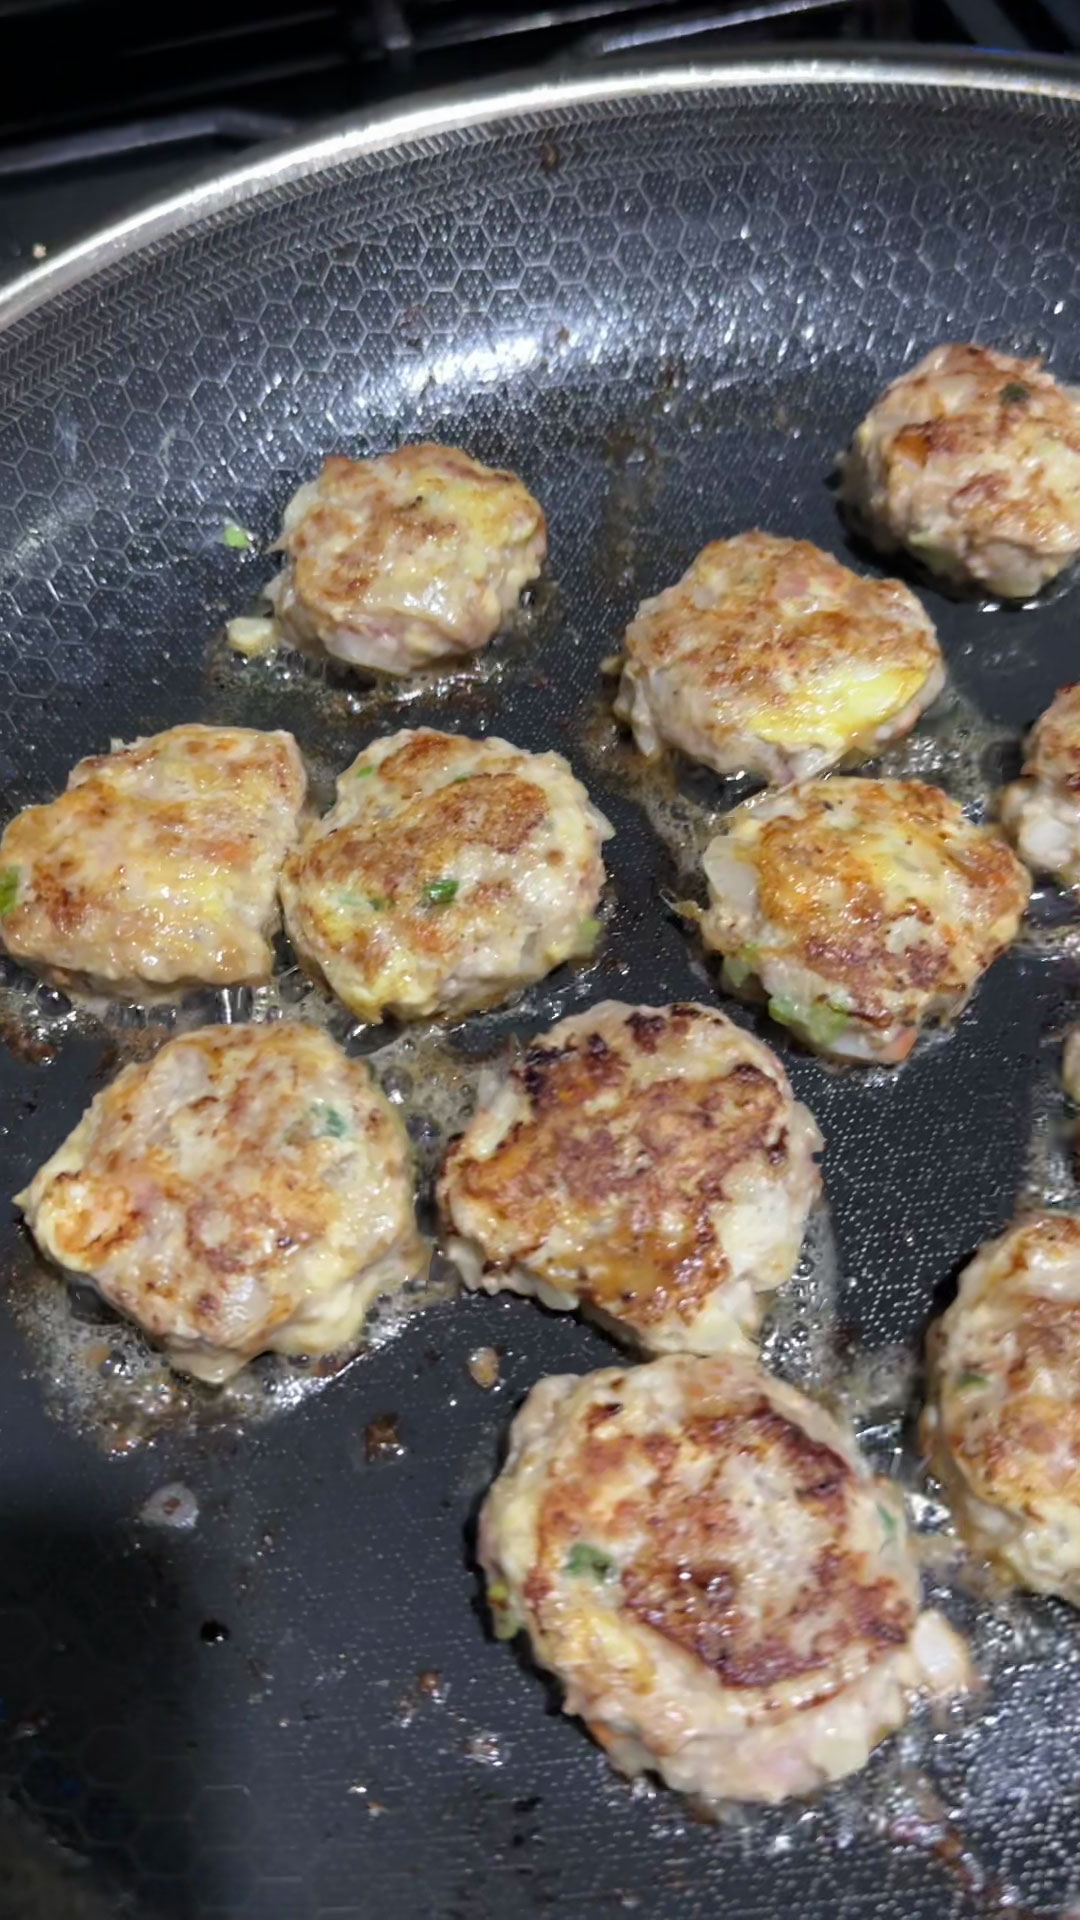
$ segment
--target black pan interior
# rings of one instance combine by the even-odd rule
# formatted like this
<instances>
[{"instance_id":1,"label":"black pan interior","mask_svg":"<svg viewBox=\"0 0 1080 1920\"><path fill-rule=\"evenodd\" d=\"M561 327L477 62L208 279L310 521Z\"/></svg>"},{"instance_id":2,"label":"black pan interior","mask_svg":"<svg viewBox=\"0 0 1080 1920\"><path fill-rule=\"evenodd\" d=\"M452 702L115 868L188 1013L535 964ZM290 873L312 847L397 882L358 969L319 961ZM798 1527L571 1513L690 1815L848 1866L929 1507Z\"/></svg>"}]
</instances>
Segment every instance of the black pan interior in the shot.
<instances>
[{"instance_id":1,"label":"black pan interior","mask_svg":"<svg viewBox=\"0 0 1080 1920\"><path fill-rule=\"evenodd\" d=\"M593 976L559 975L512 1014L470 1024L458 1046L475 1056L604 994L655 1001L716 992L660 896L676 882L682 823L725 796L691 779L686 802L638 786L599 709L600 667L639 597L675 577L706 539L759 523L850 556L827 481L836 453L885 377L940 338L971 337L1048 356L1062 376L1080 377L1080 94L1010 84L1007 73L818 76L772 70L590 101L568 99L349 157L205 215L104 267L0 332L0 765L7 811L55 790L78 754L195 716L292 727L323 781L378 730L423 721L567 751L615 823L611 929ZM143 1444L107 1453L108 1389L86 1386L86 1303L57 1306L5 1212L0 1399L0 1778L20 1808L66 1849L63 1882L133 1914L274 1919L612 1914L922 1920L1004 1911L1056 1916L1080 1895L1077 1620L1054 1603L991 1600L946 1579L946 1604L972 1629L988 1690L955 1726L920 1725L878 1754L865 1779L807 1807L698 1825L672 1799L622 1785L521 1659L486 1636L468 1532L516 1400L541 1373L609 1362L603 1338L521 1302L441 1301L325 1387L265 1419L145 1416ZM959 1262L1025 1198L1073 1198L1056 1063L1075 997L1074 922L1058 902L1039 898L1034 932L991 973L958 1030L895 1074L835 1075L774 1040L825 1131L835 1270L822 1252L806 1285L810 1330L788 1317L773 1352L790 1372L847 1393L879 1458L905 1464L914 1381L906 1358ZM220 620L252 599L271 562L221 543L226 520L270 539L284 498L329 448L367 453L419 434L449 439L522 472L550 513L551 580L490 668L382 698L288 660L251 670L222 652ZM990 611L925 592L948 654L956 698L907 756L980 810L1032 718L1077 670L1077 592L1018 611ZM10 1192L70 1127L105 1072L148 1040L135 1014L77 1020L8 971L0 1118ZM199 1523L185 1534L138 1521L146 1497L173 1480L197 1494ZM446 1105L418 1054L410 1112L433 1153ZM482 1343L502 1349L502 1387L483 1393L464 1364ZM391 1413L404 1452L368 1447L368 1423ZM94 1366L116 1344L103 1321Z\"/></svg>"}]
</instances>

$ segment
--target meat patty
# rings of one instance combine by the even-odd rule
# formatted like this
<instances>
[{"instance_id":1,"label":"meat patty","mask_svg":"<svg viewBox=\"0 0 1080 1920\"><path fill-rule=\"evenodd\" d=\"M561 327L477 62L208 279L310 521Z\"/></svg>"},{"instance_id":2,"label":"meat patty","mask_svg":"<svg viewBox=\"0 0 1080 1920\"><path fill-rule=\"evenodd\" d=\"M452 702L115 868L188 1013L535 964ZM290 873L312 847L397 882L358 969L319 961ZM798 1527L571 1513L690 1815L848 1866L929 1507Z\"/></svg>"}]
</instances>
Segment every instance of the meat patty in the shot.
<instances>
[{"instance_id":1,"label":"meat patty","mask_svg":"<svg viewBox=\"0 0 1080 1920\"><path fill-rule=\"evenodd\" d=\"M535 1294L549 1307L585 1310L651 1353L682 1349L706 1353L745 1342L761 1323L764 1295L790 1278L799 1258L807 1215L821 1188L814 1156L823 1143L809 1110L795 1101L784 1070L770 1051L720 1013L702 1006L634 1007L608 1001L566 1020L530 1044L504 1082L492 1091L449 1154L438 1190L449 1250L470 1287Z\"/></svg>"},{"instance_id":2,"label":"meat patty","mask_svg":"<svg viewBox=\"0 0 1080 1920\"><path fill-rule=\"evenodd\" d=\"M525 1627L537 1660L561 1680L567 1712L581 1716L616 1768L632 1776L646 1769L708 1805L729 1798L775 1802L810 1792L863 1766L875 1744L905 1721L913 1693L955 1694L970 1681L965 1647L938 1614L920 1611L920 1582L897 1493L862 1461L848 1432L819 1405L741 1357L678 1354L635 1368L543 1379L533 1388L512 1427L508 1459L480 1512L479 1555L497 1635L504 1638Z\"/></svg>"},{"instance_id":3,"label":"meat patty","mask_svg":"<svg viewBox=\"0 0 1080 1920\"><path fill-rule=\"evenodd\" d=\"M957 586L980 588L1006 599L1023 599L1036 593L1080 555L1080 407L1075 390L1061 387L1038 359L1022 359L970 343L940 345L889 386L858 429L842 467L842 497L865 533L887 554L903 548L934 573Z\"/></svg>"},{"instance_id":4,"label":"meat patty","mask_svg":"<svg viewBox=\"0 0 1080 1920\"><path fill-rule=\"evenodd\" d=\"M1050 873L1068 886L1080 886L1080 683L1062 688L1048 709L1036 723L1027 741L1023 778L1003 790L1001 816L1022 857L1034 871Z\"/></svg>"},{"instance_id":5,"label":"meat patty","mask_svg":"<svg viewBox=\"0 0 1080 1920\"><path fill-rule=\"evenodd\" d=\"M269 939L277 925L276 885L283 860L296 839L307 779L296 743L289 733L189 724L78 762L62 796L18 813L0 840L0 937L9 954L67 989L90 989L147 1000L201 984L257 983L270 977L272 961Z\"/></svg>"},{"instance_id":6,"label":"meat patty","mask_svg":"<svg viewBox=\"0 0 1080 1920\"><path fill-rule=\"evenodd\" d=\"M374 1300L425 1271L428 1256L415 1224L410 1153L403 1127L362 1061L348 1058L323 1031L293 1023L206 1028L169 1040L149 1062L128 1065L94 1101L75 1129L16 1199L41 1250L66 1270L91 1280L107 1301L162 1343L173 1365L204 1380L221 1383L261 1351L313 1356L353 1346Z\"/></svg>"},{"instance_id":7,"label":"meat patty","mask_svg":"<svg viewBox=\"0 0 1080 1920\"><path fill-rule=\"evenodd\" d=\"M1037 1592L1058 1594L1080 1606L1080 1214L1045 1212L1021 1217L1006 1233L984 1245L962 1274L955 1303L933 1324L928 1337L928 1403L921 1435L933 1468L943 1482L959 1527L975 1550L993 1560L1014 1581Z\"/></svg>"},{"instance_id":8,"label":"meat patty","mask_svg":"<svg viewBox=\"0 0 1080 1920\"><path fill-rule=\"evenodd\" d=\"M914 595L899 582L861 578L809 543L754 531L707 545L678 583L641 605L625 636L623 672L615 710L631 724L639 750L651 756L668 744L723 774L747 770L776 785L812 776L840 762L865 758L911 727L944 686L945 672L933 625Z\"/></svg>"},{"instance_id":9,"label":"meat patty","mask_svg":"<svg viewBox=\"0 0 1080 1920\"><path fill-rule=\"evenodd\" d=\"M771 1015L816 1051L842 1060L897 1062L908 1055L922 1025L958 1015L980 976L1016 935L1030 890L1030 876L995 829L974 826L943 791L920 782L836 777L753 798L729 813L702 858L711 902L704 915L695 908L706 944L724 955L724 984L748 998L767 998Z\"/></svg>"},{"instance_id":10,"label":"meat patty","mask_svg":"<svg viewBox=\"0 0 1080 1920\"><path fill-rule=\"evenodd\" d=\"M539 574L547 552L544 510L514 474L489 468L457 448L419 442L367 461L336 455L325 460L317 479L301 487L286 506L280 544L288 559L269 592L283 631L301 641L317 641L332 655L353 665L399 676L434 661L465 656L485 646L517 603L523 588Z\"/></svg>"},{"instance_id":11,"label":"meat patty","mask_svg":"<svg viewBox=\"0 0 1080 1920\"><path fill-rule=\"evenodd\" d=\"M1080 1024L1072 1026L1066 1036L1063 1054L1063 1077L1066 1090L1070 1098L1076 1105L1080 1106Z\"/></svg>"},{"instance_id":12,"label":"meat patty","mask_svg":"<svg viewBox=\"0 0 1080 1920\"><path fill-rule=\"evenodd\" d=\"M530 754L496 738L475 740L422 728L387 736L371 744L338 779L336 804L307 834L284 868L281 891L288 931L299 955L362 1020L458 1015L502 1000L569 958L590 953L600 931L595 912L605 876L600 848L612 831L560 754Z\"/></svg>"}]
</instances>

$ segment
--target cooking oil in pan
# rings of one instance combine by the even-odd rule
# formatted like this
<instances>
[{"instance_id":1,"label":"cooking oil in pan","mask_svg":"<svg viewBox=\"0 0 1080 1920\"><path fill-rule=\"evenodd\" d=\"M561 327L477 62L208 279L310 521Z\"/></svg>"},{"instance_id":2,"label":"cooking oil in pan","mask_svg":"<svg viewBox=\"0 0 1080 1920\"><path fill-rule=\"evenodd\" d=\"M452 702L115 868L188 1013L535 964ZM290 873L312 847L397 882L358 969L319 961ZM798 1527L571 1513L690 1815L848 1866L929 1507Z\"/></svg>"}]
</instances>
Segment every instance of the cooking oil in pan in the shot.
<instances>
[{"instance_id":1,"label":"cooking oil in pan","mask_svg":"<svg viewBox=\"0 0 1080 1920\"><path fill-rule=\"evenodd\" d=\"M839 1257L829 1206L822 1200L811 1213L801 1257L793 1278L772 1297L761 1335L761 1356L766 1367L803 1389L823 1396L834 1386L840 1362L838 1351L838 1305L840 1285Z\"/></svg>"},{"instance_id":2,"label":"cooking oil in pan","mask_svg":"<svg viewBox=\"0 0 1080 1920\"><path fill-rule=\"evenodd\" d=\"M1029 1130L1021 1182L1016 1199L1016 1211L1043 1208L1078 1208L1080 1195L1076 1166L1076 1122L1062 1084L1062 1048L1057 1033L1051 1033L1041 1047L1032 1079Z\"/></svg>"},{"instance_id":3,"label":"cooking oil in pan","mask_svg":"<svg viewBox=\"0 0 1080 1920\"><path fill-rule=\"evenodd\" d=\"M970 1634L976 1666L991 1682L1034 1660L1080 1659L1064 1645L1060 1612L1017 1595L965 1559L942 1504L924 1480L907 1421L919 1392L919 1354L912 1345L846 1358L837 1315L841 1276L830 1214L824 1205L811 1216L803 1257L793 1281L770 1303L761 1349L767 1364L846 1413L876 1465L891 1472L903 1488L934 1598L942 1596ZM483 1074L504 1066L517 1024L543 1024L596 991L589 972L543 985L481 1024L488 1055L467 1052L443 1028L408 1028L392 1035L356 1026L333 998L287 963L268 987L193 998L180 1008L84 1010L13 975L0 987L0 1012L15 1048L43 1061L71 1031L107 1037L110 1067L149 1055L164 1039L208 1019L300 1019L326 1025L352 1050L363 1052L413 1137L424 1205L449 1140L468 1122ZM174 1374L141 1335L82 1292L73 1307L63 1284L39 1266L19 1277L12 1299L56 1408L116 1451L124 1451L169 1430L258 1423L302 1403L362 1356L300 1365L267 1357L215 1391ZM936 1784L940 1719L922 1711L861 1776L809 1807L725 1810L722 1817L748 1848L783 1854L802 1844L809 1827L843 1847L865 1830L934 1851L966 1886L981 1885L985 1912L1019 1912L1008 1888L995 1888L962 1835L963 1815L943 1800ZM750 783L699 775L669 757L647 764L615 725L608 691L584 710L577 736L591 775L641 804L682 880L695 878L704 847L728 808L751 791ZM990 816L1006 731L985 721L954 689L923 720L915 735L893 746L867 772L938 781L978 817ZM1029 1204L1076 1205L1066 1106L1060 1084L1058 1036L1050 1036L1037 1078L1023 1199ZM408 722L408 694L382 687L345 695L303 662L304 686L317 701L347 702L350 724ZM454 1291L454 1272L439 1259L428 1285L374 1313L367 1346L395 1338L418 1307ZM232 675L245 677L244 700L261 684L276 698L297 666L286 656L250 667L224 662L217 696L228 705ZM607 1790L640 1796L648 1816L670 1833L688 1817L678 1802L644 1787L621 1787L612 1777ZM1076 927L1029 930L1026 945L1051 957L1080 948ZM978 1700L949 1710L950 1740L986 1711ZM329 755L313 767L315 793L325 802L336 770ZM895 1077L884 1069L854 1082L860 1089Z\"/></svg>"},{"instance_id":4,"label":"cooking oil in pan","mask_svg":"<svg viewBox=\"0 0 1080 1920\"><path fill-rule=\"evenodd\" d=\"M169 1430L259 1424L318 1393L359 1356L354 1354L294 1362L268 1354L220 1388L210 1388L174 1371L137 1328L117 1316L87 1287L67 1284L31 1251L28 1240L24 1257L11 1277L8 1298L34 1358L51 1407L113 1452L127 1452ZM47 1046L74 1025L87 1034L106 1035L107 1071L150 1056L166 1039L204 1023L209 1011L221 1019L341 1021L343 1010L318 988L286 973L263 989L227 989L178 1008L155 1009L144 1019L136 1008L105 1007L105 1025L83 1009L42 1010L41 989L29 985L13 993L13 1019ZM431 1224L430 1189L450 1140L468 1121L485 1060L464 1054L443 1029L408 1029L366 1052L375 1075L403 1119L414 1146L421 1189L421 1210ZM396 1337L420 1309L446 1297L457 1288L456 1272L436 1254L428 1278L375 1305L359 1355ZM504 1050L505 1036L496 1033L491 1047Z\"/></svg>"},{"instance_id":5,"label":"cooking oil in pan","mask_svg":"<svg viewBox=\"0 0 1080 1920\"><path fill-rule=\"evenodd\" d=\"M11 1277L8 1293L11 1308L32 1355L50 1410L112 1454L128 1453L169 1433L257 1426L306 1402L370 1352L397 1338L419 1311L451 1296L458 1284L454 1270L436 1255L428 1276L407 1286L399 1295L375 1303L362 1344L355 1352L303 1361L264 1354L221 1387L209 1387L173 1370L137 1327L113 1314L88 1288L65 1283L53 1270L29 1256Z\"/></svg>"},{"instance_id":6,"label":"cooking oil in pan","mask_svg":"<svg viewBox=\"0 0 1080 1920\"><path fill-rule=\"evenodd\" d=\"M577 720L577 744L586 774L639 804L670 856L679 882L688 885L699 878L701 856L729 807L754 790L751 781L726 781L691 769L672 755L664 754L650 760L639 754L612 712L613 688L585 702Z\"/></svg>"},{"instance_id":7,"label":"cooking oil in pan","mask_svg":"<svg viewBox=\"0 0 1080 1920\"><path fill-rule=\"evenodd\" d=\"M990 721L951 679L939 699L922 715L914 731L888 746L872 761L857 770L875 777L923 780L943 788L973 819L992 820L1009 748L1016 741L1015 730Z\"/></svg>"},{"instance_id":8,"label":"cooking oil in pan","mask_svg":"<svg viewBox=\"0 0 1080 1920\"><path fill-rule=\"evenodd\" d=\"M561 618L561 593L552 578L545 573L523 592L521 600L489 647L458 662L443 662L402 677L369 674L343 665L320 650L279 642L267 652L249 659L235 652L224 628L213 638L205 662L208 723L280 726L290 706L298 709L297 724L316 722L313 738L329 724L363 733L391 731L411 724L411 710L419 706L443 708L454 713L454 730L467 731L470 722L493 716L502 690L509 681L531 674L543 652L546 636Z\"/></svg>"},{"instance_id":9,"label":"cooking oil in pan","mask_svg":"<svg viewBox=\"0 0 1080 1920\"><path fill-rule=\"evenodd\" d=\"M668 849L681 882L700 881L700 858L728 811L760 789L760 783L746 775L718 776L669 752L648 760L638 752L613 713L614 681L607 690L584 703L577 724L577 740L584 763L596 781L605 782L642 807L655 833ZM878 758L844 770L870 777L924 780L943 788L976 820L992 820L1001 779L999 768L1014 733L986 719L968 697L951 683L911 734L889 746Z\"/></svg>"}]
</instances>

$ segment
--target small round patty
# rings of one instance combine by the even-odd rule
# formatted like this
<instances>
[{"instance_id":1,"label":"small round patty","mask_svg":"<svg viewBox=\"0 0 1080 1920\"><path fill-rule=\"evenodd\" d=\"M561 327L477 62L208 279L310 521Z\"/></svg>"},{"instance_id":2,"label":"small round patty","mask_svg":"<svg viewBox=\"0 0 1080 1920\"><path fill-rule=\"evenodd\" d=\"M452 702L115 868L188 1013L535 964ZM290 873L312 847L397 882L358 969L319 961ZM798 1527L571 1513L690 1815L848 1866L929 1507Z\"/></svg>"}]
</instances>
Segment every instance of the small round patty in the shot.
<instances>
[{"instance_id":1,"label":"small round patty","mask_svg":"<svg viewBox=\"0 0 1080 1920\"><path fill-rule=\"evenodd\" d=\"M1023 859L1034 871L1049 873L1070 887L1080 886L1080 683L1061 688L1052 703L1036 723L1027 740L1023 778L1007 787L1001 796L1001 816Z\"/></svg>"},{"instance_id":2,"label":"small round patty","mask_svg":"<svg viewBox=\"0 0 1080 1920\"><path fill-rule=\"evenodd\" d=\"M479 740L423 729L403 731L373 742L338 779L336 804L306 835L284 868L281 891L287 929L299 955L359 1018L454 1016L498 1002L572 957L591 953L600 930L595 913L604 879L601 847L612 831L560 754L530 754L496 738Z\"/></svg>"},{"instance_id":3,"label":"small round patty","mask_svg":"<svg viewBox=\"0 0 1080 1920\"><path fill-rule=\"evenodd\" d=\"M317 479L301 487L286 506L279 544L288 561L269 591L282 629L298 641L317 641L333 656L357 666L399 676L435 661L468 655L485 646L518 602L522 589L539 574L547 552L544 510L515 475L485 466L459 448L419 442L369 460L355 461L337 454L326 459Z\"/></svg>"},{"instance_id":4,"label":"small round patty","mask_svg":"<svg viewBox=\"0 0 1080 1920\"><path fill-rule=\"evenodd\" d=\"M623 671L615 710L630 723L639 749L650 756L667 744L723 774L747 771L777 785L815 775L844 760L865 758L911 727L944 686L945 671L932 623L914 595L900 582L862 578L810 543L754 531L707 545L676 585L642 603L625 636Z\"/></svg>"},{"instance_id":5,"label":"small round patty","mask_svg":"<svg viewBox=\"0 0 1080 1920\"><path fill-rule=\"evenodd\" d=\"M1019 1218L1003 1235L985 1244L961 1275L956 1302L932 1325L928 1337L928 1403L921 1434L934 1471L943 1482L955 1519L972 1548L996 1562L1013 1581L1036 1592L1057 1594L1080 1606L1080 1214L1047 1211Z\"/></svg>"},{"instance_id":6,"label":"small round patty","mask_svg":"<svg viewBox=\"0 0 1080 1920\"><path fill-rule=\"evenodd\" d=\"M711 905L699 918L705 944L723 954L725 985L748 998L767 998L771 1015L819 1053L845 1060L895 1063L908 1055L922 1025L959 1014L979 977L1014 938L1030 892L1030 876L995 829L974 826L942 790L920 782L836 777L753 798L730 812L702 857Z\"/></svg>"},{"instance_id":7,"label":"small round patty","mask_svg":"<svg viewBox=\"0 0 1080 1920\"><path fill-rule=\"evenodd\" d=\"M654 1769L668 1785L710 1804L726 1798L774 1802L810 1792L863 1766L876 1743L905 1721L913 1693L955 1694L970 1682L965 1647L938 1614L920 1611L920 1581L897 1492L859 1457L850 1433L819 1405L741 1357L680 1354L633 1368L543 1379L533 1388L512 1426L508 1459L481 1509L478 1547L497 1635L527 1630L535 1657L565 1688L565 1711L581 1716L616 1768L629 1775Z\"/></svg>"},{"instance_id":8,"label":"small round patty","mask_svg":"<svg viewBox=\"0 0 1080 1920\"><path fill-rule=\"evenodd\" d=\"M207 1027L168 1041L149 1062L129 1065L94 1101L75 1129L16 1199L41 1250L64 1269L92 1281L106 1300L162 1343L173 1366L211 1382L222 1382L261 1351L313 1356L354 1346L372 1303L425 1271L428 1255L415 1224L410 1149L401 1123L361 1060L349 1059L324 1032L301 1024Z\"/></svg>"},{"instance_id":9,"label":"small round patty","mask_svg":"<svg viewBox=\"0 0 1080 1920\"><path fill-rule=\"evenodd\" d=\"M147 999L197 986L263 982L272 972L270 937L278 925L277 884L282 861L297 837L307 775L291 734L190 723L78 762L63 794L47 804L28 807L9 824L0 843L0 938L10 955L69 990L81 988Z\"/></svg>"},{"instance_id":10,"label":"small round patty","mask_svg":"<svg viewBox=\"0 0 1080 1920\"><path fill-rule=\"evenodd\" d=\"M887 554L904 548L929 570L957 586L983 589L1008 600L1035 595L1080 555L1080 404L1073 389L1060 387L1039 359L1022 359L972 344L941 344L891 384L863 421L842 464L842 498L865 533Z\"/></svg>"},{"instance_id":11,"label":"small round patty","mask_svg":"<svg viewBox=\"0 0 1080 1920\"><path fill-rule=\"evenodd\" d=\"M764 1295L789 1280L798 1261L808 1213L821 1189L814 1156L823 1144L810 1112L795 1100L781 1064L767 1048L716 1011L694 1004L653 1007L604 1002L535 1039L450 1150L438 1190L449 1251L471 1287L534 1294L550 1307L585 1310L651 1353L682 1349L705 1353L745 1344L761 1323Z\"/></svg>"}]
</instances>

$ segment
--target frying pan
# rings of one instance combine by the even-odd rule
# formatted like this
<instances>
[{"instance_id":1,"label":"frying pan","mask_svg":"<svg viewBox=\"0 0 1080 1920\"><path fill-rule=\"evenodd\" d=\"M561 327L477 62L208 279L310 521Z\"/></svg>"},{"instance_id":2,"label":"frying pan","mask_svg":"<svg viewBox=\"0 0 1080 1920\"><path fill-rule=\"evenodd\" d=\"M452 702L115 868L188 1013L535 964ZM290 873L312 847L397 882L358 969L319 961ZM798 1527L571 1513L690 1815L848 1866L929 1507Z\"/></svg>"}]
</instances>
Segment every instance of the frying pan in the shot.
<instances>
[{"instance_id":1,"label":"frying pan","mask_svg":"<svg viewBox=\"0 0 1080 1920\"><path fill-rule=\"evenodd\" d=\"M192 717L292 727L321 787L378 730L425 721L567 752L615 823L607 940L593 973L559 973L519 1004L442 1038L359 1032L308 996L284 952L275 995L209 996L180 1020L308 1012L371 1058L408 1115L426 1179L486 1060L593 998L714 997L716 980L662 901L692 870L692 841L731 792L693 773L645 784L609 726L599 670L638 599L676 576L706 539L760 523L850 557L828 482L835 455L886 376L940 338L982 338L1080 375L1080 85L1066 73L994 63L793 57L554 81L410 106L275 153L112 229L0 301L0 753L6 811L55 791L77 755ZM1069 904L1041 892L1024 939L989 975L955 1033L923 1044L903 1070L833 1073L771 1036L824 1129L830 1210L766 1346L770 1362L849 1407L873 1456L909 1484L931 1590L970 1634L986 1686L969 1708L942 1724L922 1715L854 1781L808 1805L697 1823L674 1798L619 1782L522 1656L486 1635L470 1533L516 1400L540 1374L610 1362L603 1336L518 1300L434 1299L335 1377L256 1369L239 1397L176 1393L104 1311L44 1275L5 1216L0 1392L0 1771L15 1812L0 1845L0 1900L21 1916L34 1910L6 1860L27 1827L58 1880L46 1910L271 1919L612 1914L922 1920L1000 1912L1058 1916L1080 1897L1080 1642L1075 1614L1055 1603L997 1594L954 1557L945 1514L918 1482L910 1433L921 1333L963 1259L1023 1201L1075 1199L1057 1059L1075 1005L1077 930ZM383 692L288 657L250 668L221 647L221 619L254 600L272 562L222 543L226 521L269 541L285 497L331 447L365 454L421 434L448 439L521 471L551 516L550 578L518 626L479 667ZM952 668L950 699L886 765L940 779L978 815L1014 762L1020 731L1077 670L1078 598L1067 590L1025 610L990 610L925 591ZM106 1075L169 1030L161 1013L80 1010L5 972L0 1130L12 1192L67 1130ZM482 1391L466 1364L481 1345L500 1350L501 1383ZM170 1528L153 1496L172 1483L185 1489Z\"/></svg>"}]
</instances>

